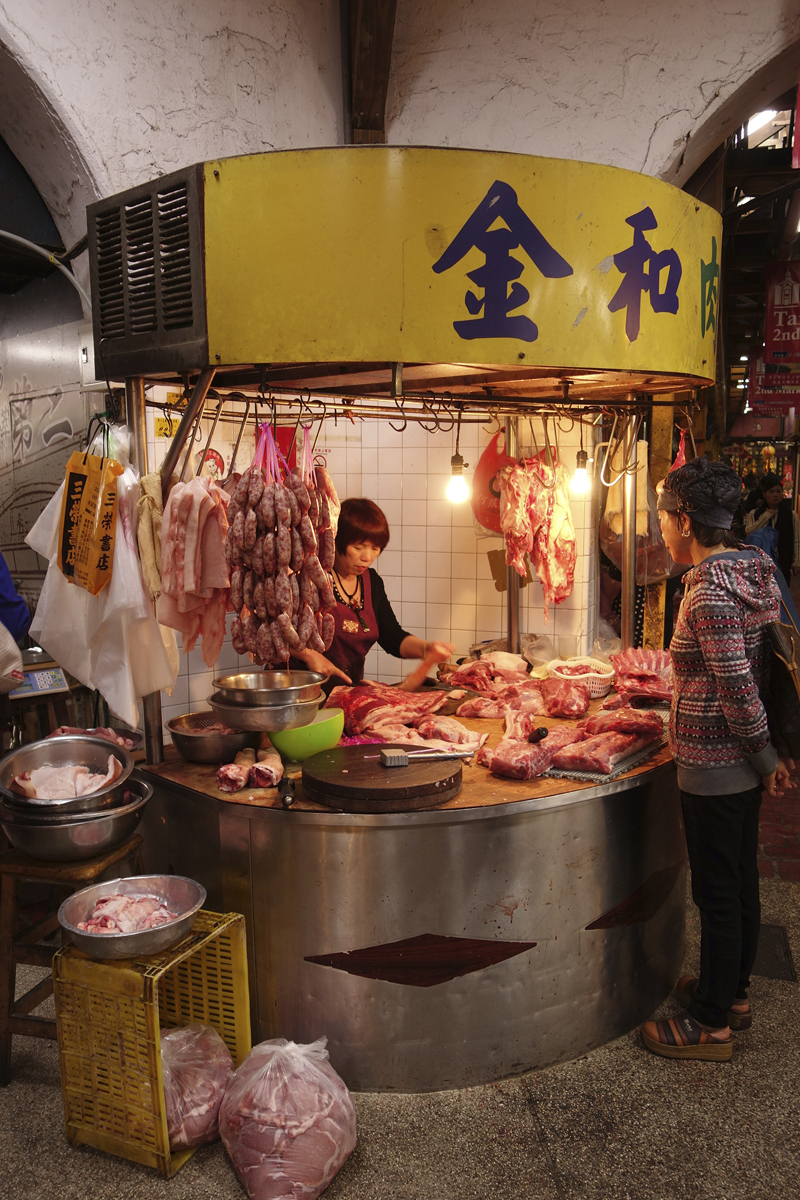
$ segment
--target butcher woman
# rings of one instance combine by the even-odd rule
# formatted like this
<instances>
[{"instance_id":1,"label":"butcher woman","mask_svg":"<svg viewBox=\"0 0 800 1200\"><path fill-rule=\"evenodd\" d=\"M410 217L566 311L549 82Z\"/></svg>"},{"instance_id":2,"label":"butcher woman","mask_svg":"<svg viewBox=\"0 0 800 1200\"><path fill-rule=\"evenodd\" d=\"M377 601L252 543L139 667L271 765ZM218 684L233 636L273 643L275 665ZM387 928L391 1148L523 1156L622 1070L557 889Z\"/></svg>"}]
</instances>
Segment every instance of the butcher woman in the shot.
<instances>
[{"instance_id":1,"label":"butcher woman","mask_svg":"<svg viewBox=\"0 0 800 1200\"><path fill-rule=\"evenodd\" d=\"M325 654L307 649L295 655L305 666L326 676L328 683L327 690L339 681L356 684L362 681L366 656L376 642L389 654L404 659L423 659L419 682L433 664L447 660L455 649L454 644L436 641L428 642L402 629L391 607L381 578L372 565L389 542L389 526L384 513L374 502L365 498L349 498L343 502L339 516L334 564L330 574L336 605L334 614L336 630L332 644Z\"/></svg>"}]
</instances>

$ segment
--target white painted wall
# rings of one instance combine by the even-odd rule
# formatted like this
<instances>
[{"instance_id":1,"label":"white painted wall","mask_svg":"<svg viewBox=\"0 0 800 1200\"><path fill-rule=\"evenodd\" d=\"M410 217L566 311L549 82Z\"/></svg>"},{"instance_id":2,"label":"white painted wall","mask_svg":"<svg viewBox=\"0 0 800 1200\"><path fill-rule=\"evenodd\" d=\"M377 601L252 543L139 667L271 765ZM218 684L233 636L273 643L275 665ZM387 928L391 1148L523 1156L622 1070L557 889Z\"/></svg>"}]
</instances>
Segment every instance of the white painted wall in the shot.
<instances>
[{"instance_id":1,"label":"white painted wall","mask_svg":"<svg viewBox=\"0 0 800 1200\"><path fill-rule=\"evenodd\" d=\"M800 6L781 0L674 0L669 5L653 0L504 0L500 4L478 0L398 0L395 42L387 117L390 142L493 149L598 162L658 175L670 175L686 144L747 81L800 37ZM799 51L789 80L780 79L776 94L798 80ZM728 123L732 129L743 116L732 114Z\"/></svg>"},{"instance_id":2,"label":"white painted wall","mask_svg":"<svg viewBox=\"0 0 800 1200\"><path fill-rule=\"evenodd\" d=\"M341 141L341 99L339 21L337 0L190 0L3 0L0 7L0 132L33 178L68 244L85 231L85 203L206 158L283 148L335 144Z\"/></svg>"}]
</instances>

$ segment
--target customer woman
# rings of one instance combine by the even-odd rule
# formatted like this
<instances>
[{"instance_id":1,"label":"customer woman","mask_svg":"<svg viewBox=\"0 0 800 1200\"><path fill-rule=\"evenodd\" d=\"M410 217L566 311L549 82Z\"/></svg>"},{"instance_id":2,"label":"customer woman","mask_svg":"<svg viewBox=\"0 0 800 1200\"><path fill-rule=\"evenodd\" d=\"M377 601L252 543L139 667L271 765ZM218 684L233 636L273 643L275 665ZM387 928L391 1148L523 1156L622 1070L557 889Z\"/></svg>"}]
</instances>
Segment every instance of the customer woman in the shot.
<instances>
[{"instance_id":1,"label":"customer woman","mask_svg":"<svg viewBox=\"0 0 800 1200\"><path fill-rule=\"evenodd\" d=\"M676 562L693 564L684 577L686 590L670 647L675 691L670 716L670 742L677 769L691 870L693 898L701 913L700 977L681 977L676 992L689 1006L679 1017L645 1023L641 1032L647 1049L667 1057L728 1060L734 1051L731 1029L744 1030L752 1023L747 988L757 949L760 915L757 858L759 809L762 791L779 794L788 782L788 772L772 744L759 690L768 652L766 626L778 618L780 601L773 561L759 548L736 546L729 532L741 494L741 483L730 467L700 457L667 475L657 503L664 541Z\"/></svg>"},{"instance_id":2,"label":"customer woman","mask_svg":"<svg viewBox=\"0 0 800 1200\"><path fill-rule=\"evenodd\" d=\"M791 582L792 575L800 571L800 522L790 500L784 498L783 486L777 475L768 472L760 481L760 498L753 508L745 515L745 526L746 540L767 550L778 563L787 583ZM769 545L763 540L764 535L771 536Z\"/></svg>"},{"instance_id":3,"label":"customer woman","mask_svg":"<svg viewBox=\"0 0 800 1200\"><path fill-rule=\"evenodd\" d=\"M308 668L322 673L334 683L340 681L356 684L362 681L366 656L376 642L389 654L404 659L421 659L430 666L448 659L456 648L450 643L424 640L402 629L389 603L382 579L372 566L390 540L389 525L383 512L372 500L351 498L343 502L339 516L334 566L330 574L336 605L334 614L336 630L332 645L324 655L310 649L298 654Z\"/></svg>"}]
</instances>

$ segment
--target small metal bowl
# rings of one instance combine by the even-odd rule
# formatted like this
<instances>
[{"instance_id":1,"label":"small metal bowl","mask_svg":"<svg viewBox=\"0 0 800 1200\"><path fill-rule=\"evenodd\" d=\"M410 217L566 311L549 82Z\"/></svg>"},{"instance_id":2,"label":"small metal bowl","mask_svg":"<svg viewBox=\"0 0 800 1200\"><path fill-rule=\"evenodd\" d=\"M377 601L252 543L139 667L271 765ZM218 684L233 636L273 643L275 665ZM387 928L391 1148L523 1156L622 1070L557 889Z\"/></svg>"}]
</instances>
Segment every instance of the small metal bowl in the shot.
<instances>
[{"instance_id":1,"label":"small metal bowl","mask_svg":"<svg viewBox=\"0 0 800 1200\"><path fill-rule=\"evenodd\" d=\"M229 763L233 761L237 753L247 747L258 748L260 738L258 733L240 730L229 733L205 732L206 726L219 723L220 719L214 712L196 712L182 715L171 719L166 724L174 745L183 758L188 761L207 764Z\"/></svg>"},{"instance_id":2,"label":"small metal bowl","mask_svg":"<svg viewBox=\"0 0 800 1200\"><path fill-rule=\"evenodd\" d=\"M318 672L304 671L273 670L239 673L217 678L212 682L223 703L231 705L250 706L282 706L313 700L320 696L324 676Z\"/></svg>"},{"instance_id":3,"label":"small metal bowl","mask_svg":"<svg viewBox=\"0 0 800 1200\"><path fill-rule=\"evenodd\" d=\"M95 959L124 959L156 954L174 946L191 931L194 921L206 898L206 890L197 882L187 877L163 875L145 875L113 880L90 886L68 897L61 905L58 912L59 923L77 948ZM118 894L140 897L155 897L180 915L174 920L150 930L130 933L93 933L77 929L78 922L85 921L101 898Z\"/></svg>"},{"instance_id":4,"label":"small metal bowl","mask_svg":"<svg viewBox=\"0 0 800 1200\"><path fill-rule=\"evenodd\" d=\"M52 812L74 813L93 811L108 807L121 799L134 764L130 753L123 747L104 739L78 735L66 735L59 737L46 739L20 747L6 755L0 762L0 791L18 805L22 802L34 808L42 808ZM14 777L41 767L61 767L73 765L83 765L105 774L108 767L108 759L113 754L122 765L122 773L110 786L83 796L54 800L26 797L11 786Z\"/></svg>"},{"instance_id":5,"label":"small metal bowl","mask_svg":"<svg viewBox=\"0 0 800 1200\"><path fill-rule=\"evenodd\" d=\"M61 821L25 821L18 818L11 819L5 804L0 803L0 824L6 836L15 848L35 859L60 862L78 861L103 854L117 847L134 833L140 822L145 806L152 795L152 786L141 781L129 780L126 790L133 798L131 802L106 812L91 814L64 814Z\"/></svg>"},{"instance_id":6,"label":"small metal bowl","mask_svg":"<svg viewBox=\"0 0 800 1200\"><path fill-rule=\"evenodd\" d=\"M323 697L280 706L247 706L239 704L228 704L218 693L211 696L209 702L218 719L236 729L263 732L281 731L310 724L316 715Z\"/></svg>"}]
</instances>

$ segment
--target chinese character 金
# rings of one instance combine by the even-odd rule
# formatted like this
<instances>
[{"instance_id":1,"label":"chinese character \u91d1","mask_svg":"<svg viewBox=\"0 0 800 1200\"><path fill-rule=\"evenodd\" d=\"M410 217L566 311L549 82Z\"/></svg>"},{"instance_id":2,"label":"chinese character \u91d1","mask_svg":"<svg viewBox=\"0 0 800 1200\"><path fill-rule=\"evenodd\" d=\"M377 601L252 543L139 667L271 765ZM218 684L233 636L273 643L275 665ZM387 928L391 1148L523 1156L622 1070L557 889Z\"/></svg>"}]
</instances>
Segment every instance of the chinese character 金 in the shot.
<instances>
[{"instance_id":1,"label":"chinese character \u91d1","mask_svg":"<svg viewBox=\"0 0 800 1200\"><path fill-rule=\"evenodd\" d=\"M531 292L517 280L524 270L524 264L511 256L511 251L521 247L544 277L560 279L573 273L572 267L548 242L521 208L515 191L506 183L496 181L432 268L438 274L456 265L473 247L485 255L485 264L466 275L483 291L482 297L469 290L465 296L465 307L477 319L452 322L454 329L462 339L509 337L531 342L538 338L538 327L528 316L509 314L529 301ZM505 224L494 228L499 221Z\"/></svg>"},{"instance_id":2,"label":"chinese character \u91d1","mask_svg":"<svg viewBox=\"0 0 800 1200\"><path fill-rule=\"evenodd\" d=\"M677 292L682 273L682 266L677 252L673 249L655 252L645 236L645 230L657 229L658 224L651 209L647 207L625 220L635 230L632 246L613 255L614 264L624 277L608 308L612 313L626 307L625 333L630 343L637 339L640 329L640 311L642 292L649 293L651 307L654 313L666 312L676 314L679 307ZM663 292L660 288L661 272L667 268L667 276Z\"/></svg>"},{"instance_id":3,"label":"chinese character \u91d1","mask_svg":"<svg viewBox=\"0 0 800 1200\"><path fill-rule=\"evenodd\" d=\"M109 555L106 553L101 553L95 568L98 570L105 571L109 570Z\"/></svg>"},{"instance_id":4,"label":"chinese character \u91d1","mask_svg":"<svg viewBox=\"0 0 800 1200\"><path fill-rule=\"evenodd\" d=\"M712 236L712 247L711 260L707 265L701 258L701 333L703 337L710 328L716 331L718 295L718 286L720 274L719 266L717 262L717 245L716 238Z\"/></svg>"}]
</instances>

